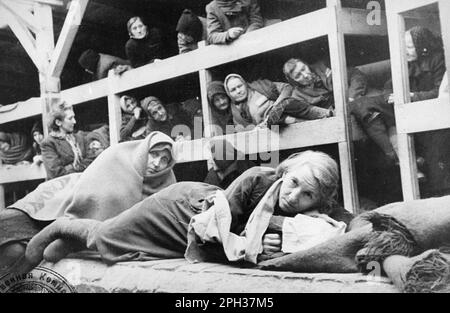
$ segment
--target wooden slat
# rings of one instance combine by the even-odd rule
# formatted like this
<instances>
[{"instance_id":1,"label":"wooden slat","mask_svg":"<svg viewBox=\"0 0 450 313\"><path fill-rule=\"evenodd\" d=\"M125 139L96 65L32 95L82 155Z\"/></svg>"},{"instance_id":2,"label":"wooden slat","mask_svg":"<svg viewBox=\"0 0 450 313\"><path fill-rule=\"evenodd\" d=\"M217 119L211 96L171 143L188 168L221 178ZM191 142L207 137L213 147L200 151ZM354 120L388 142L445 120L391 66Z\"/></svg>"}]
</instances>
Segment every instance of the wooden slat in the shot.
<instances>
[{"instance_id":1,"label":"wooden slat","mask_svg":"<svg viewBox=\"0 0 450 313\"><path fill-rule=\"evenodd\" d=\"M445 52L445 59L447 67L447 69L449 69L450 67L450 23L448 22L450 18L450 1L446 0L440 0L439 5L440 23ZM450 70L447 71L446 75L450 76Z\"/></svg>"},{"instance_id":2,"label":"wooden slat","mask_svg":"<svg viewBox=\"0 0 450 313\"><path fill-rule=\"evenodd\" d=\"M112 92L113 91L117 82L117 76L115 75L113 70L110 70L108 74L108 80L109 84L110 92L108 96L108 111L109 125L110 145L112 146L118 144L120 140L120 131L122 118L122 114L120 104L120 97Z\"/></svg>"},{"instance_id":3,"label":"wooden slat","mask_svg":"<svg viewBox=\"0 0 450 313\"><path fill-rule=\"evenodd\" d=\"M20 102L17 103L17 107L13 110L9 112L1 113L0 116L0 124L6 123L38 115L42 114L41 102L40 98L31 98L26 101Z\"/></svg>"},{"instance_id":4,"label":"wooden slat","mask_svg":"<svg viewBox=\"0 0 450 313\"><path fill-rule=\"evenodd\" d=\"M0 185L0 211L5 209L6 206L5 201L6 203L5 198L5 189L3 185Z\"/></svg>"},{"instance_id":5,"label":"wooden slat","mask_svg":"<svg viewBox=\"0 0 450 313\"><path fill-rule=\"evenodd\" d=\"M328 34L329 27L328 23L331 13L330 9L326 8L257 30L243 35L239 40L227 45L212 45L166 59L161 62L152 63L124 73L121 78L119 89L115 92L120 93L135 88L166 80L170 78L181 76L201 70L210 68L251 56L322 36ZM314 25L314 27L305 27L305 25ZM321 24L316 22L321 20Z\"/></svg>"},{"instance_id":6,"label":"wooden slat","mask_svg":"<svg viewBox=\"0 0 450 313\"><path fill-rule=\"evenodd\" d=\"M404 36L405 32L405 23L404 18L395 12L392 7L397 0L393 1L391 0L386 2L387 20L388 24L392 71L393 87L396 105L410 102L409 85L409 75L406 57L406 52ZM399 155L403 195L404 200L411 200L420 198L420 194L417 177L417 168L415 160L416 159L413 139L411 135L405 134L401 134L397 136L398 141Z\"/></svg>"},{"instance_id":7,"label":"wooden slat","mask_svg":"<svg viewBox=\"0 0 450 313\"><path fill-rule=\"evenodd\" d=\"M33 180L42 179L46 179L46 174L45 169L43 165L39 166L33 165L9 166L5 166L0 167L0 184L5 184L15 182Z\"/></svg>"},{"instance_id":8,"label":"wooden slat","mask_svg":"<svg viewBox=\"0 0 450 313\"><path fill-rule=\"evenodd\" d=\"M64 24L62 28L55 48L52 55L50 65L47 74L53 77L60 77L63 68L66 61L82 19L86 9L89 0L73 0L70 5Z\"/></svg>"},{"instance_id":9,"label":"wooden slat","mask_svg":"<svg viewBox=\"0 0 450 313\"><path fill-rule=\"evenodd\" d=\"M385 0L386 2L386 11L388 11L393 14L403 13L404 12L416 9L420 7L430 5L439 1L440 0Z\"/></svg>"},{"instance_id":10,"label":"wooden slat","mask_svg":"<svg viewBox=\"0 0 450 313\"><path fill-rule=\"evenodd\" d=\"M397 131L404 134L422 132L447 128L450 128L450 103L448 99L435 99L418 102L396 105L396 115Z\"/></svg>"},{"instance_id":11,"label":"wooden slat","mask_svg":"<svg viewBox=\"0 0 450 313\"><path fill-rule=\"evenodd\" d=\"M351 8L343 8L339 10L339 18L340 30L345 34L350 35L354 35L387 36L387 28L385 11L381 11L381 23L378 25L371 25L367 22L368 14L372 11L368 10Z\"/></svg>"},{"instance_id":12,"label":"wooden slat","mask_svg":"<svg viewBox=\"0 0 450 313\"><path fill-rule=\"evenodd\" d=\"M61 91L61 98L68 102L70 104L74 105L90 101L104 97L108 96L109 90L108 82L107 77L103 79L99 80L86 84L85 84L68 89Z\"/></svg>"}]
</instances>

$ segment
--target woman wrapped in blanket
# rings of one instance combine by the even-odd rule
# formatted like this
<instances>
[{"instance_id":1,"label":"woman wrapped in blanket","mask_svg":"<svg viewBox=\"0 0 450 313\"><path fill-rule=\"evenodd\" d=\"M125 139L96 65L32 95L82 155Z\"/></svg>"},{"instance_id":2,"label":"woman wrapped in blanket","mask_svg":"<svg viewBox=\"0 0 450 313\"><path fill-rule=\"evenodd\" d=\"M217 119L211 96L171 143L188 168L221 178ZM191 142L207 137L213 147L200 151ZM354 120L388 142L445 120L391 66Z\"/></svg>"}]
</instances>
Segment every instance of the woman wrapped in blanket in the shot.
<instances>
[{"instance_id":1,"label":"woman wrapped in blanket","mask_svg":"<svg viewBox=\"0 0 450 313\"><path fill-rule=\"evenodd\" d=\"M172 169L175 163L172 151L173 139L159 132L153 132L145 140L133 141L119 144L108 148L100 154L85 172L67 175L42 183L32 192L0 213L0 271L12 271L11 267L16 268L24 264L17 260L23 257L27 242L47 225L59 217L66 216L73 218L87 218L102 221L118 215L149 196L176 182ZM63 246L59 248L61 252L65 251Z\"/></svg>"},{"instance_id":2,"label":"woman wrapped in blanket","mask_svg":"<svg viewBox=\"0 0 450 313\"><path fill-rule=\"evenodd\" d=\"M282 232L287 220L291 221L298 214L307 212L315 217L310 218L334 227L331 223L346 227L345 223L333 221L331 217L341 210L336 204L339 177L337 164L332 158L321 152L306 151L292 156L275 168L255 167L248 170L240 176L224 191L218 187L198 182L181 182L170 186L151 196L119 215L103 222L91 219L75 219L61 218L34 237L27 248L26 257L31 266L36 266L43 259L54 262L64 257L58 251L57 241L68 242L76 240L86 248L98 251L105 262L109 264L124 261L142 261L163 258L180 258L184 256L189 260L200 261L249 261L256 263L256 256L271 255L282 250ZM207 239L201 231L207 223L209 229L215 228L220 235ZM242 247L242 243L248 243L252 246ZM324 236L322 232L316 238ZM214 222L219 223L213 227Z\"/></svg>"}]
</instances>

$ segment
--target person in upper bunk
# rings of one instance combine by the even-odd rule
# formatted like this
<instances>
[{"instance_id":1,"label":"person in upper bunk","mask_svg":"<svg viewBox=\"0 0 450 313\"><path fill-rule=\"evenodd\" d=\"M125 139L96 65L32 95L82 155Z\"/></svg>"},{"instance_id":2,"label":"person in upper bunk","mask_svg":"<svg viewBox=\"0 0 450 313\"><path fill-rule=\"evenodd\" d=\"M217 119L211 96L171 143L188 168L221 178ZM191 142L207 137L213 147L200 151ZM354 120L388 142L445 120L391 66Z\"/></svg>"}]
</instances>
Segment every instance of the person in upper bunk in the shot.
<instances>
[{"instance_id":1,"label":"person in upper bunk","mask_svg":"<svg viewBox=\"0 0 450 313\"><path fill-rule=\"evenodd\" d=\"M313 64L309 64L297 58L292 58L285 63L283 67L283 72L289 84L295 88L291 96L303 102L307 105L313 106L311 114L313 119L318 118L323 118L320 112L315 112L315 107L330 109L334 109L334 99L332 77L332 70L323 59ZM351 102L365 95L367 91L367 78L362 72L355 68L349 67L347 71L348 73L348 101Z\"/></svg>"},{"instance_id":2,"label":"person in upper bunk","mask_svg":"<svg viewBox=\"0 0 450 313\"><path fill-rule=\"evenodd\" d=\"M42 124L39 120L38 122L34 123L32 128L31 131L31 136L33 141L32 146L34 156L33 157L33 163L38 165L42 164L43 160L42 159L42 154L41 150L40 145L44 139L44 134L42 126Z\"/></svg>"},{"instance_id":3,"label":"person in upper bunk","mask_svg":"<svg viewBox=\"0 0 450 313\"><path fill-rule=\"evenodd\" d=\"M143 111L137 99L131 96L123 95L120 99L120 105L122 112L121 122L120 137L120 142L141 139L145 138L144 132L145 134L146 127L148 120L147 114Z\"/></svg>"},{"instance_id":4,"label":"person in upper bunk","mask_svg":"<svg viewBox=\"0 0 450 313\"><path fill-rule=\"evenodd\" d=\"M263 127L270 127L273 125L279 125L295 123L297 118L310 119L315 119L319 112L323 117L332 116L332 111L328 109L310 106L304 102L292 97L293 87L286 83L275 82L265 79L247 83L239 74L230 74L225 78L224 85L226 92L232 101L231 108L235 125L241 125L245 127L252 125Z\"/></svg>"},{"instance_id":5,"label":"person in upper bunk","mask_svg":"<svg viewBox=\"0 0 450 313\"><path fill-rule=\"evenodd\" d=\"M204 181L205 183L225 189L237 178L248 169L257 166L254 162L247 160L244 154L236 149L232 144L225 139L220 139L218 140L213 140L211 144L211 151L213 163L213 168L210 169Z\"/></svg>"},{"instance_id":6,"label":"person in upper bunk","mask_svg":"<svg viewBox=\"0 0 450 313\"><path fill-rule=\"evenodd\" d=\"M220 81L213 81L209 83L207 90L208 102L211 108L211 115L212 119L211 122L215 130L216 135L220 135L227 134L227 125L234 125L233 120L233 115L231 111L231 101L225 90L223 83Z\"/></svg>"},{"instance_id":7,"label":"person in upper bunk","mask_svg":"<svg viewBox=\"0 0 450 313\"><path fill-rule=\"evenodd\" d=\"M207 20L207 41L211 44L227 44L237 39L243 34L263 27L263 20L257 0L213 0L206 6Z\"/></svg>"},{"instance_id":8,"label":"person in upper bunk","mask_svg":"<svg viewBox=\"0 0 450 313\"><path fill-rule=\"evenodd\" d=\"M51 113L49 121L49 127L50 131L49 136L45 138L41 144L42 156L48 179L50 179L72 173L79 172L83 172L92 161L94 159L88 158L88 149L85 132L81 131L75 133L74 129L76 122L73 107L64 102L57 105L56 110Z\"/></svg>"},{"instance_id":9,"label":"person in upper bunk","mask_svg":"<svg viewBox=\"0 0 450 313\"><path fill-rule=\"evenodd\" d=\"M127 57L130 61L133 68L136 68L146 64L151 63L164 57L164 50L161 31L157 28L150 28L146 25L141 17L136 16L129 19L127 23L127 27L130 38L125 45L125 49Z\"/></svg>"},{"instance_id":10,"label":"person in upper bunk","mask_svg":"<svg viewBox=\"0 0 450 313\"><path fill-rule=\"evenodd\" d=\"M0 131L0 159L1 163L9 165L14 165L20 163L26 163L32 160L33 155L33 151L30 142L28 138L25 134L16 132L8 132Z\"/></svg>"},{"instance_id":11,"label":"person in upper bunk","mask_svg":"<svg viewBox=\"0 0 450 313\"><path fill-rule=\"evenodd\" d=\"M181 104L177 103L163 104L161 100L156 97L150 96L141 100L141 106L148 116L148 123L145 131L148 133L154 131L160 131L174 139L176 141L191 140L193 135L192 128L189 117L181 108Z\"/></svg>"},{"instance_id":12,"label":"person in upper bunk","mask_svg":"<svg viewBox=\"0 0 450 313\"><path fill-rule=\"evenodd\" d=\"M189 9L185 9L182 13L178 21L176 29L177 33L177 39L179 54L182 54L191 51L198 49L198 42L205 40L207 36L206 31L206 20L204 17L198 16Z\"/></svg>"},{"instance_id":13,"label":"person in upper bunk","mask_svg":"<svg viewBox=\"0 0 450 313\"><path fill-rule=\"evenodd\" d=\"M446 70L445 59L441 40L434 35L429 29L416 25L405 33L406 52L409 74L410 96L412 102L421 101L438 97L440 87ZM385 83L384 94L376 97L363 97L350 104L351 112L369 136L384 153L386 159L390 165L398 165L398 156L389 138L388 129L395 126L394 99L391 79ZM444 150L442 144L431 144L445 133L439 135L434 132L415 135L417 158L423 157L430 176L426 178L434 181L433 177L439 177L439 173L447 175L450 168L447 155L442 153ZM437 180L431 184L440 185Z\"/></svg>"},{"instance_id":14,"label":"person in upper bunk","mask_svg":"<svg viewBox=\"0 0 450 313\"><path fill-rule=\"evenodd\" d=\"M98 80L107 77L110 70L114 70L115 75L119 75L128 70L131 69L131 65L129 61L118 57L107 54L99 53L92 49L88 49L83 52L79 58L78 62L85 71L91 75L91 80Z\"/></svg>"}]
</instances>

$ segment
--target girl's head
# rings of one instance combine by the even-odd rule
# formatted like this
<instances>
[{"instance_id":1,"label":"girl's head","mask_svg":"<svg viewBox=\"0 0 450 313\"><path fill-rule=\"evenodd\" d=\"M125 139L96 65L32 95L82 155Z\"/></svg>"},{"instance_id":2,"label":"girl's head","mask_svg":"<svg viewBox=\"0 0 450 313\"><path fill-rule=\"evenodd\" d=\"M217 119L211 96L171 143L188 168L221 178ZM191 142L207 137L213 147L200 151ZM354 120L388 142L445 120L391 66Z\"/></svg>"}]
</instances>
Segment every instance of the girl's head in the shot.
<instances>
[{"instance_id":1,"label":"girl's head","mask_svg":"<svg viewBox=\"0 0 450 313\"><path fill-rule=\"evenodd\" d=\"M127 27L130 38L137 39L142 39L146 37L148 32L147 27L144 23L141 17L136 16L129 19L127 23Z\"/></svg>"},{"instance_id":2,"label":"girl's head","mask_svg":"<svg viewBox=\"0 0 450 313\"><path fill-rule=\"evenodd\" d=\"M318 209L320 213L328 214L336 202L337 193L339 181L339 172L337 163L328 155L321 152L308 151L292 155L278 166L276 171L278 176L283 179L280 189L279 198L279 206L281 210L289 215L294 215L314 209Z\"/></svg>"},{"instance_id":3,"label":"girl's head","mask_svg":"<svg viewBox=\"0 0 450 313\"><path fill-rule=\"evenodd\" d=\"M42 140L43 142L44 137L41 123L39 122L38 122L33 125L31 132L32 137L34 142L38 143L36 144L41 144Z\"/></svg>"},{"instance_id":4,"label":"girl's head","mask_svg":"<svg viewBox=\"0 0 450 313\"><path fill-rule=\"evenodd\" d=\"M138 103L136 98L129 96L125 95L120 98L120 106L123 112L130 114L133 114L134 109L138 106Z\"/></svg>"},{"instance_id":5,"label":"girl's head","mask_svg":"<svg viewBox=\"0 0 450 313\"><path fill-rule=\"evenodd\" d=\"M0 131L0 151L5 152L9 150L10 148L10 139L7 133L5 132Z\"/></svg>"},{"instance_id":6,"label":"girl's head","mask_svg":"<svg viewBox=\"0 0 450 313\"><path fill-rule=\"evenodd\" d=\"M212 81L208 86L207 93L210 106L219 111L225 111L229 109L230 105L230 99L227 94L224 87L223 83L219 81Z\"/></svg>"},{"instance_id":7,"label":"girl's head","mask_svg":"<svg viewBox=\"0 0 450 313\"><path fill-rule=\"evenodd\" d=\"M227 94L232 101L237 103L246 101L248 97L248 88L247 84L244 79L240 75L236 74L230 74L225 78L224 82L224 86Z\"/></svg>"},{"instance_id":8,"label":"girl's head","mask_svg":"<svg viewBox=\"0 0 450 313\"><path fill-rule=\"evenodd\" d=\"M151 96L145 98L141 101L141 105L142 109L146 112L151 119L157 122L163 122L167 121L168 117L168 115L167 111L159 98Z\"/></svg>"},{"instance_id":9,"label":"girl's head","mask_svg":"<svg viewBox=\"0 0 450 313\"><path fill-rule=\"evenodd\" d=\"M74 127L76 123L75 116L72 106L71 106L64 102L58 104L56 110L51 113L49 121L49 128L54 131L59 131L68 134L74 132Z\"/></svg>"},{"instance_id":10,"label":"girl's head","mask_svg":"<svg viewBox=\"0 0 450 313\"><path fill-rule=\"evenodd\" d=\"M410 62L416 61L429 55L433 52L442 48L440 42L436 36L428 29L420 26L415 26L407 31L405 34L405 43L406 49L407 61Z\"/></svg>"},{"instance_id":11,"label":"girl's head","mask_svg":"<svg viewBox=\"0 0 450 313\"><path fill-rule=\"evenodd\" d=\"M287 80L291 85L306 86L310 85L314 82L315 76L307 63L299 59L292 58L285 63L283 67L283 72Z\"/></svg>"}]
</instances>

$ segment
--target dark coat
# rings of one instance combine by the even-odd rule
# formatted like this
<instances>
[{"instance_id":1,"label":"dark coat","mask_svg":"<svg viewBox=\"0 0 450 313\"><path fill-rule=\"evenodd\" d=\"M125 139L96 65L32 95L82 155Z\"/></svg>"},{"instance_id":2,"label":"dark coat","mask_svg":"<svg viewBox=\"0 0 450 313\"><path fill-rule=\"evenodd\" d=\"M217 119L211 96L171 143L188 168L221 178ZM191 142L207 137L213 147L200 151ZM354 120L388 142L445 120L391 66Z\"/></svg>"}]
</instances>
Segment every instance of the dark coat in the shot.
<instances>
[{"instance_id":1,"label":"dark coat","mask_svg":"<svg viewBox=\"0 0 450 313\"><path fill-rule=\"evenodd\" d=\"M174 126L184 125L188 127L191 133L191 137L193 138L193 127L191 123L191 120L187 113L182 109L182 105L179 103L171 103L164 106L168 114L168 118L165 122L160 122L156 121L150 117L148 121L147 128L147 133L154 131L160 131L174 139L180 134L176 133L172 133Z\"/></svg>"},{"instance_id":2,"label":"dark coat","mask_svg":"<svg viewBox=\"0 0 450 313\"><path fill-rule=\"evenodd\" d=\"M61 176L77 172L72 165L74 161L74 154L70 145L66 140L49 135L41 144L41 146L43 161L47 174L47 178L50 179ZM87 145L86 134L80 131L74 134L74 135L82 153L82 166L81 173L93 160L87 157L87 153L88 149Z\"/></svg>"},{"instance_id":3,"label":"dark coat","mask_svg":"<svg viewBox=\"0 0 450 313\"><path fill-rule=\"evenodd\" d=\"M130 38L125 45L125 49L127 57L130 60L131 64L134 68L139 67L146 64L151 63L156 59L160 59L164 57L162 39L161 33L159 29L155 28L151 28L148 33L147 37L143 39L138 39Z\"/></svg>"},{"instance_id":4,"label":"dark coat","mask_svg":"<svg viewBox=\"0 0 450 313\"><path fill-rule=\"evenodd\" d=\"M207 19L207 39L210 44L223 44L229 41L227 34L228 29L235 27L242 27L246 33L263 27L263 21L257 0L245 0L241 12L230 14L224 13L215 1L210 2L206 7Z\"/></svg>"}]
</instances>

